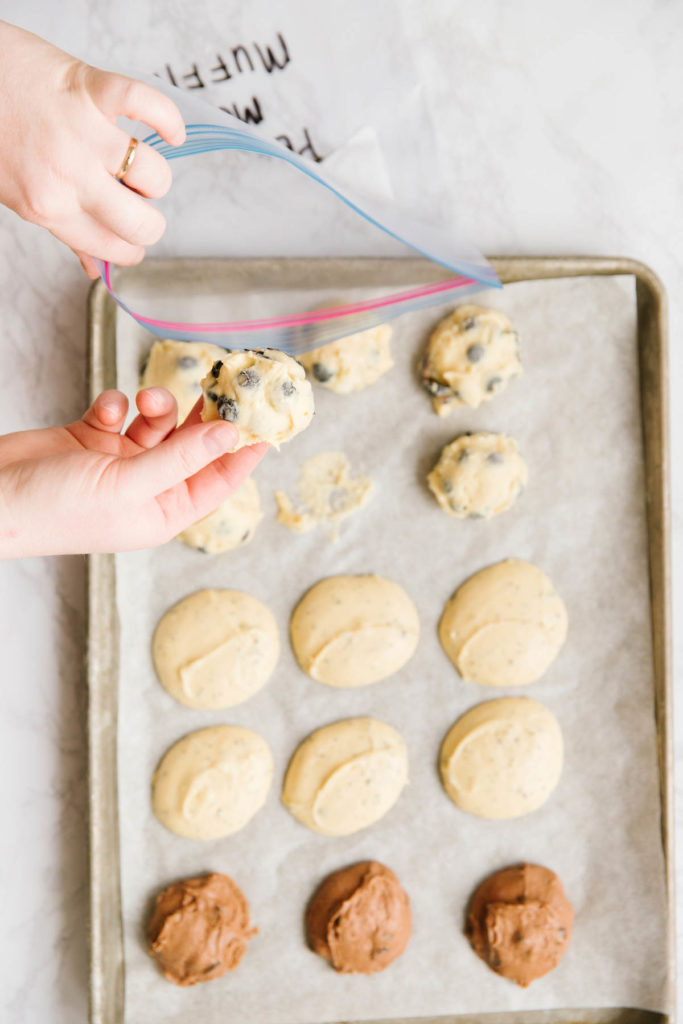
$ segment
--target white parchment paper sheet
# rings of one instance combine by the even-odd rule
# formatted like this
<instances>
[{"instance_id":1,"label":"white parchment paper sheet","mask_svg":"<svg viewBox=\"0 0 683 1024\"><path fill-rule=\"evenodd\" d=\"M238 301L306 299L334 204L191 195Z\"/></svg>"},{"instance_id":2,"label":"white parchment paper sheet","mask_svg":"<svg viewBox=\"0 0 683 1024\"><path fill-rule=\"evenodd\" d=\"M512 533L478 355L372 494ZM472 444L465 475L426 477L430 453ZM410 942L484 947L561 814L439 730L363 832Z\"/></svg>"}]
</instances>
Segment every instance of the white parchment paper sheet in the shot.
<instances>
[{"instance_id":1,"label":"white parchment paper sheet","mask_svg":"<svg viewBox=\"0 0 683 1024\"><path fill-rule=\"evenodd\" d=\"M367 392L343 397L316 389L317 415L311 429L264 460L256 472L266 516L251 545L223 556L205 556L178 543L118 557L118 596L122 630L119 762L127 1002L130 1024L248 1021L252 1024L285 1024L572 1006L634 1006L665 1011L665 896L657 778L642 459L637 385L634 287L631 279L578 279L516 284L478 299L506 311L521 332L524 375L487 406L439 420L416 380L415 363L430 328L447 309L405 317L396 324L393 345L396 367ZM493 690L462 682L438 644L436 628L444 603L460 583L478 569L509 556L528 559L547 571L569 608L568 643L543 680L521 691ZM248 703L225 712L195 712L174 702L155 680L149 644L156 621L173 602L204 586L241 588L269 604L282 633L282 656L271 682ZM488 823L461 812L443 794L435 764L441 739L458 715L484 699L525 694L541 700L559 717L567 749L560 786L542 809L518 820ZM419 608L423 630L417 654L396 677L357 691L332 690L308 678L296 665L287 640L289 615L301 594L321 577L338 572L377 572L402 584ZM399 728L409 746L411 783L393 810L375 828L335 840L311 834L279 804L281 782L290 754L312 729L350 715L374 715ZM194 728L231 722L259 730L274 750L276 776L266 806L239 835L205 844L175 837L150 812L150 780L159 758L174 741ZM577 915L572 945L559 968L524 991L494 974L473 954L463 934L464 908L473 889L489 872L526 858L558 871ZM303 910L316 884L330 871L363 858L379 858L394 869L412 898L414 933L406 954L387 971L371 978L338 976L304 945ZM165 981L145 950L144 924L153 894L173 880L209 870L227 872L243 887L259 930L238 972L185 991ZM529 487L513 509L492 521L459 522L444 516L423 482L442 445L467 429L501 430L516 437L529 466ZM376 482L376 496L362 512L342 525L340 541L331 543L324 529L299 537L275 522L274 488L292 489L302 460L319 451L340 448ZM119 315L119 385L133 396L140 358L151 342L129 318ZM220 304L179 293L169 281L169 293L190 318L211 319ZM254 301L231 299L234 317L249 315ZM258 310L267 316L271 300L280 310L282 296L261 296ZM310 304L311 292L290 301Z\"/></svg>"}]
</instances>

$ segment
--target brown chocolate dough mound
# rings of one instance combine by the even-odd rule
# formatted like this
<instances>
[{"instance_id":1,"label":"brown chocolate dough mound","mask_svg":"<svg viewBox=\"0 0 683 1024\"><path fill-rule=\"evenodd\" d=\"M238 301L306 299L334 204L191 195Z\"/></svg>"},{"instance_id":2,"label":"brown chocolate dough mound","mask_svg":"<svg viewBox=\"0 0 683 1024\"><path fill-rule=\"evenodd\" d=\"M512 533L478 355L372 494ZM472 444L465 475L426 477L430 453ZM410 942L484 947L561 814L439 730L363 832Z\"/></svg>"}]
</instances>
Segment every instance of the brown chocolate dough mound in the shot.
<instances>
[{"instance_id":1,"label":"brown chocolate dough mound","mask_svg":"<svg viewBox=\"0 0 683 1024\"><path fill-rule=\"evenodd\" d=\"M483 881L473 894L467 911L466 934L475 952L494 971L524 987L555 968L567 950L570 941L573 918L573 908L566 898L561 881L555 873L542 866L524 863L498 871Z\"/></svg>"},{"instance_id":2,"label":"brown chocolate dough mound","mask_svg":"<svg viewBox=\"0 0 683 1024\"><path fill-rule=\"evenodd\" d=\"M314 951L329 961L336 970L343 973L370 974L384 970L405 950L411 934L411 916L409 899L395 874L383 864L373 861L364 861L334 872L325 879L312 897L306 912L305 923L309 944Z\"/></svg>"},{"instance_id":3,"label":"brown chocolate dough mound","mask_svg":"<svg viewBox=\"0 0 683 1024\"><path fill-rule=\"evenodd\" d=\"M181 986L189 986L217 978L238 966L246 950L248 941L258 930L250 927L249 905L242 892L230 877L219 873L211 873L201 877L187 879L170 885L159 894L148 926L149 952L157 961L167 979Z\"/></svg>"}]
</instances>

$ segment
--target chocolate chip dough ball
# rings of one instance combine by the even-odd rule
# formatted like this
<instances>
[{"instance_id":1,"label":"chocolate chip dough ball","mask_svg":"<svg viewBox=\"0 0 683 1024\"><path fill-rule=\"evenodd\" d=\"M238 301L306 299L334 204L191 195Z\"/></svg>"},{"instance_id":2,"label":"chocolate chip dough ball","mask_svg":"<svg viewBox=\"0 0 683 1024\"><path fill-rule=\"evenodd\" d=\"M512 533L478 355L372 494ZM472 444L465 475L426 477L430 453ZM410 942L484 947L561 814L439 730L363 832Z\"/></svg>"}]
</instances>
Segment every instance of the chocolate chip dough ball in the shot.
<instances>
[{"instance_id":1,"label":"chocolate chip dough ball","mask_svg":"<svg viewBox=\"0 0 683 1024\"><path fill-rule=\"evenodd\" d=\"M237 425L240 438L233 451L245 446L265 441L278 448L281 443L290 439L310 424L314 411L312 388L300 363L284 353L270 349L263 351L233 351L214 363L209 373L202 381L204 400L202 419L206 421L221 418Z\"/></svg>"},{"instance_id":2,"label":"chocolate chip dough ball","mask_svg":"<svg viewBox=\"0 0 683 1024\"><path fill-rule=\"evenodd\" d=\"M149 953L157 962L167 980L185 987L212 980L238 967L246 951L248 942L258 931L250 925L249 905L241 890L228 875L211 873L204 876L187 879L174 883L158 894L148 926Z\"/></svg>"},{"instance_id":3,"label":"chocolate chip dough ball","mask_svg":"<svg viewBox=\"0 0 683 1024\"><path fill-rule=\"evenodd\" d=\"M201 381L216 360L224 358L225 350L215 345L173 340L162 340L154 342L141 372L141 383L143 387L161 386L169 390L176 400L178 407L178 421L183 422L202 393Z\"/></svg>"},{"instance_id":4,"label":"chocolate chip dough ball","mask_svg":"<svg viewBox=\"0 0 683 1024\"><path fill-rule=\"evenodd\" d=\"M371 329L342 338L302 355L301 361L315 382L325 388L340 394L347 394L366 389L394 366L390 351L391 325L385 324Z\"/></svg>"},{"instance_id":5,"label":"chocolate chip dough ball","mask_svg":"<svg viewBox=\"0 0 683 1024\"><path fill-rule=\"evenodd\" d=\"M257 527L263 516L257 485L252 477L248 477L232 495L211 513L187 528L178 535L178 539L188 546L207 554L220 554L244 546L252 540Z\"/></svg>"},{"instance_id":6,"label":"chocolate chip dough ball","mask_svg":"<svg viewBox=\"0 0 683 1024\"><path fill-rule=\"evenodd\" d=\"M515 440L502 434L480 432L462 435L444 447L437 463L427 478L428 486L445 513L456 518L491 518L509 509L523 490L527 480L527 469Z\"/></svg>"},{"instance_id":7,"label":"chocolate chip dough ball","mask_svg":"<svg viewBox=\"0 0 683 1024\"><path fill-rule=\"evenodd\" d=\"M393 871L377 861L364 861L334 872L323 881L309 903L305 918L306 933L311 949L325 959L340 973L374 974L385 969L404 952L411 935L411 920L410 901Z\"/></svg>"},{"instance_id":8,"label":"chocolate chip dough ball","mask_svg":"<svg viewBox=\"0 0 683 1024\"><path fill-rule=\"evenodd\" d=\"M524 863L498 871L486 878L474 892L468 908L465 931L474 951L492 970L524 987L554 969L567 951L570 942L574 911L566 897L561 881L553 871L540 865Z\"/></svg>"},{"instance_id":9,"label":"chocolate chip dough ball","mask_svg":"<svg viewBox=\"0 0 683 1024\"><path fill-rule=\"evenodd\" d=\"M422 383L431 398L434 409L440 416L445 416L458 406L477 407L505 389L510 381L521 374L522 370L519 354L519 338L506 316L498 311L472 305L463 305L439 323L428 341L422 365Z\"/></svg>"}]
</instances>

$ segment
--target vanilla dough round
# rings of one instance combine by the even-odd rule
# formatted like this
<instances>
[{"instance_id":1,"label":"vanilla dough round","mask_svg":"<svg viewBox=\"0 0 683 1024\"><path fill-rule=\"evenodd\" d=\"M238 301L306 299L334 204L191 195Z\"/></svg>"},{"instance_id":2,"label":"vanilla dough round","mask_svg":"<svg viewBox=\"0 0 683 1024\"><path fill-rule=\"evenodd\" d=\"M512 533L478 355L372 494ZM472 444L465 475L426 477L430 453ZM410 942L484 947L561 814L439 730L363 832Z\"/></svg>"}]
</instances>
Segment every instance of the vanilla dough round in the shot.
<instances>
[{"instance_id":1,"label":"vanilla dough round","mask_svg":"<svg viewBox=\"0 0 683 1024\"><path fill-rule=\"evenodd\" d=\"M462 435L444 447L437 463L427 477L428 486L441 507L448 515L458 518L491 518L510 508L526 485L527 469L515 440L502 434L480 432Z\"/></svg>"},{"instance_id":2,"label":"vanilla dough round","mask_svg":"<svg viewBox=\"0 0 683 1024\"><path fill-rule=\"evenodd\" d=\"M409 898L394 872L383 864L375 861L363 861L335 871L323 881L314 894L306 910L305 925L308 942L312 950L325 959L340 973L373 974L385 969L404 952L410 938L412 926Z\"/></svg>"},{"instance_id":3,"label":"vanilla dough round","mask_svg":"<svg viewBox=\"0 0 683 1024\"><path fill-rule=\"evenodd\" d=\"M240 591L211 589L199 591L183 599L166 612L156 627L152 644L153 660L159 680L170 695L189 707L204 709L222 709L244 702L263 687L273 672L279 656L279 633L274 617L264 604L250 595Z\"/></svg>"},{"instance_id":4,"label":"vanilla dough round","mask_svg":"<svg viewBox=\"0 0 683 1024\"><path fill-rule=\"evenodd\" d=\"M225 350L215 345L173 340L161 340L153 343L145 364L141 373L141 385L145 387L160 386L169 390L176 400L178 407L178 421L183 422L202 394L202 380L216 360L224 358Z\"/></svg>"},{"instance_id":5,"label":"vanilla dough round","mask_svg":"<svg viewBox=\"0 0 683 1024\"><path fill-rule=\"evenodd\" d=\"M184 987L213 980L238 967L246 951L248 942L258 931L250 925L249 905L241 890L229 876L213 872L203 876L186 879L173 883L157 895L153 912L148 924L148 951L157 962L167 980Z\"/></svg>"},{"instance_id":6,"label":"vanilla dough round","mask_svg":"<svg viewBox=\"0 0 683 1024\"><path fill-rule=\"evenodd\" d=\"M354 687L368 685L392 675L405 665L416 649L419 636L419 618L414 605L403 589L394 582L375 575L341 575L327 578L312 587L299 602L292 616L290 629L293 649L301 668L314 679L334 687Z\"/></svg>"},{"instance_id":7,"label":"vanilla dough round","mask_svg":"<svg viewBox=\"0 0 683 1024\"><path fill-rule=\"evenodd\" d=\"M269 746L259 734L245 728L224 725L206 728L190 733L175 743L162 758L152 780L152 804L155 815L166 828L180 836L198 840L215 840L234 833L245 827L265 802L273 774L273 759Z\"/></svg>"},{"instance_id":8,"label":"vanilla dough round","mask_svg":"<svg viewBox=\"0 0 683 1024\"><path fill-rule=\"evenodd\" d=\"M439 763L442 781L448 796L463 810L485 819L504 819L520 817L537 809L546 801L559 782L563 763L563 742L561 730L555 716L542 704L530 698L504 698L486 702L474 707L458 719L446 735L441 748Z\"/></svg>"},{"instance_id":9,"label":"vanilla dough round","mask_svg":"<svg viewBox=\"0 0 683 1024\"><path fill-rule=\"evenodd\" d=\"M574 914L559 877L551 870L540 865L524 863L500 870L486 878L473 893L468 907L465 932L475 953L495 972L523 987L557 967L567 950L570 943Z\"/></svg>"},{"instance_id":10,"label":"vanilla dough round","mask_svg":"<svg viewBox=\"0 0 683 1024\"><path fill-rule=\"evenodd\" d=\"M204 400L202 419L206 421L220 418L235 424L239 432L239 439L232 451L263 441L277 448L310 425L314 411L312 388L301 363L280 351L270 349L262 351L239 350L226 353L215 363L202 381Z\"/></svg>"},{"instance_id":11,"label":"vanilla dough round","mask_svg":"<svg viewBox=\"0 0 683 1024\"><path fill-rule=\"evenodd\" d=\"M340 394L347 394L362 390L373 384L394 365L390 349L391 325L383 324L371 329L336 340L301 356L301 361L313 380L325 388Z\"/></svg>"},{"instance_id":12,"label":"vanilla dough round","mask_svg":"<svg viewBox=\"0 0 683 1024\"><path fill-rule=\"evenodd\" d=\"M430 395L434 409L440 415L445 416L458 406L478 407L506 388L510 381L521 374L522 370L519 353L519 337L506 316L498 311L472 305L464 305L457 308L436 326L428 341L421 368L423 386Z\"/></svg>"},{"instance_id":13,"label":"vanilla dough round","mask_svg":"<svg viewBox=\"0 0 683 1024\"><path fill-rule=\"evenodd\" d=\"M463 583L446 605L439 626L439 638L444 649L463 679L483 685L496 686L518 686L533 683L541 677L555 659L566 639L568 620L565 606L548 577L534 565L520 560L510 559L495 564L475 574Z\"/></svg>"},{"instance_id":14,"label":"vanilla dough round","mask_svg":"<svg viewBox=\"0 0 683 1024\"><path fill-rule=\"evenodd\" d=\"M178 535L178 539L187 545L207 554L218 554L244 546L252 540L256 529L263 516L257 485L252 477L247 477L235 492L211 513L186 529Z\"/></svg>"},{"instance_id":15,"label":"vanilla dough round","mask_svg":"<svg viewBox=\"0 0 683 1024\"><path fill-rule=\"evenodd\" d=\"M282 801L294 817L313 831L329 836L349 835L372 825L385 815L397 801L408 777L407 749L401 735L392 727L381 721L364 717L343 720L319 729L312 733L298 746L288 766L282 793Z\"/></svg>"}]
</instances>

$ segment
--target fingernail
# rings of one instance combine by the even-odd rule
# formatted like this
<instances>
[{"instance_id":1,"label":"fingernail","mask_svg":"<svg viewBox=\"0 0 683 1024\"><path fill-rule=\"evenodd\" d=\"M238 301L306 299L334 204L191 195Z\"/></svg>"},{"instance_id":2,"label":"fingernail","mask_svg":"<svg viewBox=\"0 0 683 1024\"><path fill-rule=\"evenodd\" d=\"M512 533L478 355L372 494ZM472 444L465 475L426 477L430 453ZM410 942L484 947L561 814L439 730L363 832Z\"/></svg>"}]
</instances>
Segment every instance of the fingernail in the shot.
<instances>
[{"instance_id":1,"label":"fingernail","mask_svg":"<svg viewBox=\"0 0 683 1024\"><path fill-rule=\"evenodd\" d=\"M166 404L168 392L165 388L154 386L145 389L146 393L152 400L154 405L159 407Z\"/></svg>"},{"instance_id":2,"label":"fingernail","mask_svg":"<svg viewBox=\"0 0 683 1024\"><path fill-rule=\"evenodd\" d=\"M205 434L204 438L207 449L214 454L219 455L225 454L236 444L238 436L238 432L236 427L228 423L223 422L213 425Z\"/></svg>"}]
</instances>

